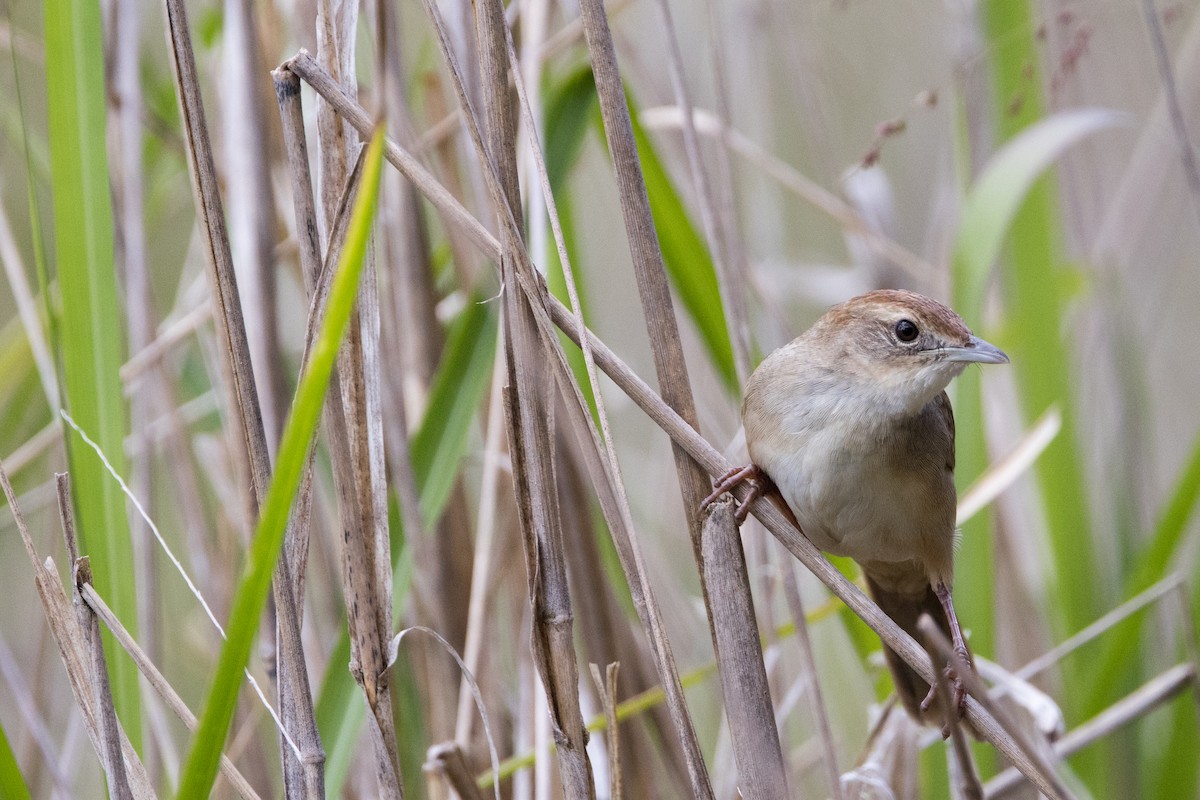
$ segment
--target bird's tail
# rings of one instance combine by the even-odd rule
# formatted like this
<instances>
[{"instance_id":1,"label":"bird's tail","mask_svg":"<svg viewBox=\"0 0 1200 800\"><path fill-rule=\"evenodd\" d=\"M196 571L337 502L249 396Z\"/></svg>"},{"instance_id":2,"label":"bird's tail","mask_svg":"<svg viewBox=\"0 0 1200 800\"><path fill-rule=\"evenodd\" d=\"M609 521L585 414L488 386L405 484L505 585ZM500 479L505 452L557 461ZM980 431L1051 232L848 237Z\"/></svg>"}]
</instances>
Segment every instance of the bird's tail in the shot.
<instances>
[{"instance_id":1,"label":"bird's tail","mask_svg":"<svg viewBox=\"0 0 1200 800\"><path fill-rule=\"evenodd\" d=\"M867 585L871 596L884 612L904 630L916 639L921 640L916 623L923 613L929 614L947 638L951 637L950 625L943 608L932 587L926 584L923 595L889 590L866 574ZM921 712L921 704L929 691L929 684L892 649L884 645L885 659L893 678L897 694L904 707L913 718L927 725L941 726L946 718L939 703L935 703L927 712Z\"/></svg>"}]
</instances>

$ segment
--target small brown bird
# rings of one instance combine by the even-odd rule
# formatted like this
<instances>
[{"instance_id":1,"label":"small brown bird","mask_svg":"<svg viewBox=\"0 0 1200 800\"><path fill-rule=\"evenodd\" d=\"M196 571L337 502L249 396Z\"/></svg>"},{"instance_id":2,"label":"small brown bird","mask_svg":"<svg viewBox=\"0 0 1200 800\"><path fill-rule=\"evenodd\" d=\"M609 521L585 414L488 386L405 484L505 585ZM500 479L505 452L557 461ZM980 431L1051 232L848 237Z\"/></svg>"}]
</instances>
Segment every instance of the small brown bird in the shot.
<instances>
[{"instance_id":1,"label":"small brown bird","mask_svg":"<svg viewBox=\"0 0 1200 800\"><path fill-rule=\"evenodd\" d=\"M742 414L751 465L725 475L705 504L744 480L754 480L756 494L776 487L804 534L820 549L858 562L873 598L896 623L915 637L918 616L929 612L967 663L971 660L951 600L956 531L955 436L953 412L944 388L971 363L1006 364L1010 359L996 347L973 335L958 315L943 304L911 292L886 290L867 293L832 308L801 336L768 356L748 380ZM884 650L901 702L916 719L942 725L943 716L929 717L935 696L926 682L890 649ZM954 675L955 702L961 715L966 698L961 682ZM749 500L738 511L740 522L748 509Z\"/></svg>"}]
</instances>

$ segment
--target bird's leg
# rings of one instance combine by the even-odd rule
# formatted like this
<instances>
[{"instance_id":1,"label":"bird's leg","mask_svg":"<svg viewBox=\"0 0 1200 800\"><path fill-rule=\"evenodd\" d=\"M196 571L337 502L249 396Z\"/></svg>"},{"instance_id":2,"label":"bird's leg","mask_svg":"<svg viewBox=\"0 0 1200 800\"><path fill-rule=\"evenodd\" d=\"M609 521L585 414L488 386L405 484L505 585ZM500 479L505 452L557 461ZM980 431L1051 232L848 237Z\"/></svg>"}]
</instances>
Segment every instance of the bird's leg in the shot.
<instances>
[{"instance_id":1,"label":"bird's leg","mask_svg":"<svg viewBox=\"0 0 1200 800\"><path fill-rule=\"evenodd\" d=\"M953 648L967 669L971 668L970 656L954 609L950 588L940 579L934 586L934 591L944 610L950 627ZM966 703L966 689L952 666L947 665L946 670L947 677L952 681L952 690L954 705L960 718L965 713ZM921 707L924 712L933 704L936 694L936 687L931 687L930 692L922 702Z\"/></svg>"},{"instance_id":2,"label":"bird's leg","mask_svg":"<svg viewBox=\"0 0 1200 800\"><path fill-rule=\"evenodd\" d=\"M743 482L749 482L749 490L745 499L738 504L735 514L736 523L740 526L745 520L754 501L761 497L773 485L768 476L756 465L750 464L743 467L736 467L731 469L715 482L713 492L703 500L700 507L702 511L714 502L722 495L729 492Z\"/></svg>"}]
</instances>

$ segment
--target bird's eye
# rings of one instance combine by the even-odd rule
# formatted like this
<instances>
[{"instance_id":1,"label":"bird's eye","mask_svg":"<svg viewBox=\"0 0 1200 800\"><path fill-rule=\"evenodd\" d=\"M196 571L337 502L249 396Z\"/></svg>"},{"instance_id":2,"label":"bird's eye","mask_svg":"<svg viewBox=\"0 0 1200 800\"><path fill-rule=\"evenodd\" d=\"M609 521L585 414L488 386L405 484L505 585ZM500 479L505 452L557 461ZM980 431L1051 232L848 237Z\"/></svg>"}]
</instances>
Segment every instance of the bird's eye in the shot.
<instances>
[{"instance_id":1,"label":"bird's eye","mask_svg":"<svg viewBox=\"0 0 1200 800\"><path fill-rule=\"evenodd\" d=\"M901 342L912 342L918 337L919 333L918 327L911 321L907 319L901 319L896 325L894 330L897 337Z\"/></svg>"}]
</instances>

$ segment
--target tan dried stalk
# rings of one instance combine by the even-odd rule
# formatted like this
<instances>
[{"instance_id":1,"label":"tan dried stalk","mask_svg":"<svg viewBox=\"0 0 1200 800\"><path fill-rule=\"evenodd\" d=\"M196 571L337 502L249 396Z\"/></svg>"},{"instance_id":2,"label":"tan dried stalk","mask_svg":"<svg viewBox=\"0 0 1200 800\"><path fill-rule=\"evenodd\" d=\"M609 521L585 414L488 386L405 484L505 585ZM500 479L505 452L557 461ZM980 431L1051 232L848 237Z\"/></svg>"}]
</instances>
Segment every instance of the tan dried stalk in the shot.
<instances>
[{"instance_id":1,"label":"tan dried stalk","mask_svg":"<svg viewBox=\"0 0 1200 800\"><path fill-rule=\"evenodd\" d=\"M80 628L52 561L48 558L43 562L38 555L21 509L2 463L0 463L0 483L29 558L36 587L52 634L58 647L76 703L82 712L88 736L107 773L110 768L105 736L102 730L102 712L98 707L93 671L93 659L85 633ZM133 795L138 800L155 798L150 780L142 763L114 715L109 724L116 724L120 751Z\"/></svg>"},{"instance_id":2,"label":"tan dried stalk","mask_svg":"<svg viewBox=\"0 0 1200 800\"><path fill-rule=\"evenodd\" d=\"M93 698L99 722L99 736L102 748L99 752L105 770L110 797L120 800L132 800L133 794L121 750L121 732L115 709L104 651L96 616L80 598L84 587L92 584L92 575L89 559L80 555L72 507L68 473L55 473L55 482L59 513L68 552L73 568L76 620L86 653L90 658Z\"/></svg>"},{"instance_id":3,"label":"tan dried stalk","mask_svg":"<svg viewBox=\"0 0 1200 800\"><path fill-rule=\"evenodd\" d=\"M562 785L568 798L595 797L594 779L586 751L587 734L579 702L579 677L573 639L573 614L568 584L555 475L553 384L544 367L547 359L530 304L538 300L513 289L503 294L506 363L509 383L505 390L505 407L518 511L523 535L530 598L533 609L533 654L554 724ZM483 90L487 140L482 137L436 6L431 1L424 4L434 26L475 146L480 159L489 193L502 222L501 276L507 286L518 286L518 269L529 275L520 232L521 215L515 144L515 123L508 95L506 26L503 7L498 0L481 0L475 4L477 40Z\"/></svg>"},{"instance_id":4,"label":"tan dried stalk","mask_svg":"<svg viewBox=\"0 0 1200 800\"><path fill-rule=\"evenodd\" d=\"M343 575L348 623L352 644L352 671L362 687L374 720L372 730L379 734L375 744L379 762L376 768L385 791L396 797L402 792L394 723L385 675L384 645L390 628L390 601L381 609L381 593L390 591L390 580L382 587L377 563L379 543L373 529L377 516L370 485L362 487L355 478L363 465L357 463L349 440L352 427L342 385L352 367L343 356L349 351L343 347L330 379L329 401L323 405L322 420L329 449L340 524L343 534L345 567ZM333 265L340 254L362 159L350 174L330 236L329 252L322 256L301 103L299 78L284 65L273 72L289 167L303 281L311 302L305 344L305 358L323 317ZM306 492L312 484L312 451L302 485ZM390 576L390 556L385 548L382 554Z\"/></svg>"},{"instance_id":5,"label":"tan dried stalk","mask_svg":"<svg viewBox=\"0 0 1200 800\"><path fill-rule=\"evenodd\" d=\"M746 564L731 499L724 498L708 508L702 527L703 580L713 594L712 615L716 641L716 657L738 774L738 789L747 800L788 797L787 779L762 652Z\"/></svg>"},{"instance_id":6,"label":"tan dried stalk","mask_svg":"<svg viewBox=\"0 0 1200 800\"><path fill-rule=\"evenodd\" d=\"M191 732L195 732L200 722L153 663L140 645L132 637L91 584L86 584L80 591L82 599L106 626L134 662L148 683ZM220 772L244 800L259 800L259 796L229 758L223 754L220 763Z\"/></svg>"},{"instance_id":7,"label":"tan dried stalk","mask_svg":"<svg viewBox=\"0 0 1200 800\"><path fill-rule=\"evenodd\" d=\"M257 519L259 506L270 480L270 462L237 283L229 243L186 14L182 0L165 0L174 73L182 116L198 221L212 285L224 369L228 377L233 398L231 411L242 443L231 450L248 465L246 498L250 521ZM279 559L271 582L276 614L277 666L280 712L285 729L301 750L299 759L281 735L280 746L289 797L303 792L306 797L323 797L324 754L317 729L303 649L295 588L288 559Z\"/></svg>"}]
</instances>

